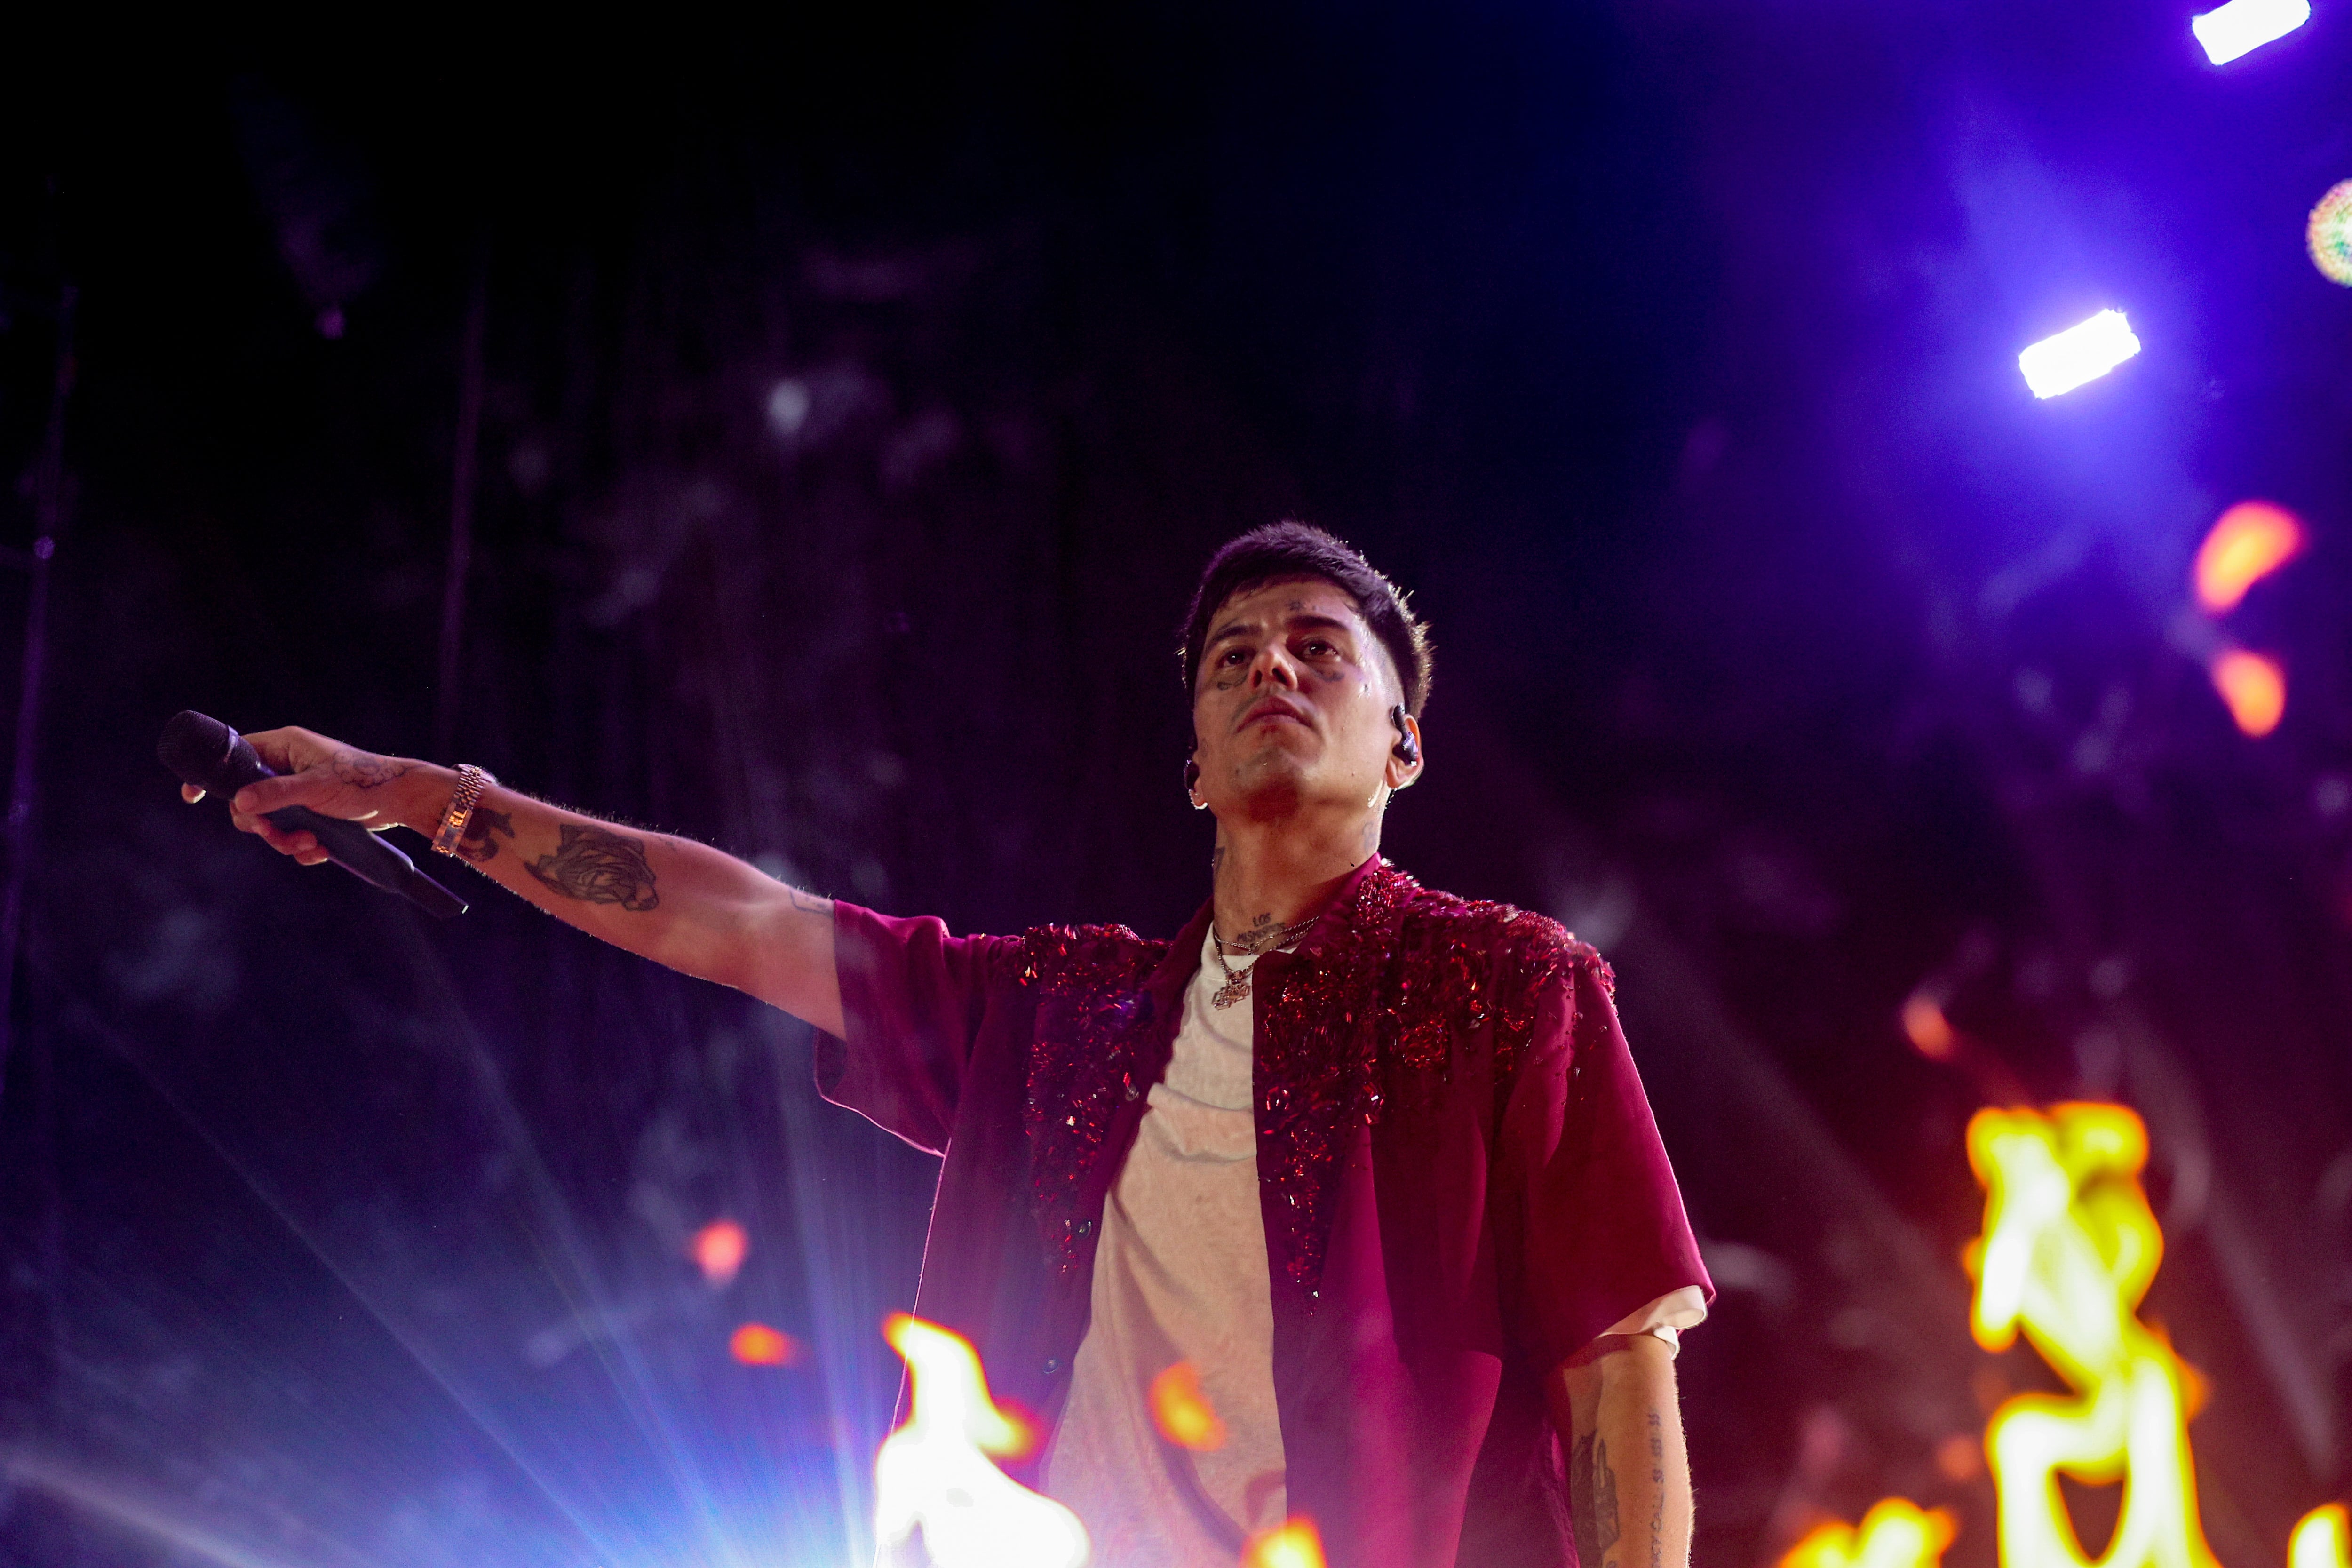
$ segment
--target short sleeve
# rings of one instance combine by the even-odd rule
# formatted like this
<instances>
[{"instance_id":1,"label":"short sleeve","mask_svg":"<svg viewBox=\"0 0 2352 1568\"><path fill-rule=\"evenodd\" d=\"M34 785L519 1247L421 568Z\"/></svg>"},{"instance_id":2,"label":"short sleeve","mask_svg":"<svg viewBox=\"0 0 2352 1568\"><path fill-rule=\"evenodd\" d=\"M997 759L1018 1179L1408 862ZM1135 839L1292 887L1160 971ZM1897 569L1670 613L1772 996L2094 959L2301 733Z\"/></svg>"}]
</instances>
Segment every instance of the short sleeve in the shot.
<instances>
[{"instance_id":1,"label":"short sleeve","mask_svg":"<svg viewBox=\"0 0 2352 1568\"><path fill-rule=\"evenodd\" d=\"M1018 940L986 936L956 937L936 918L898 919L839 901L835 904L835 963L845 1021L841 1038L819 1035L815 1058L816 1087L827 1100L851 1109L919 1149L944 1152L976 1037L985 1016L990 990Z\"/></svg>"},{"instance_id":2,"label":"short sleeve","mask_svg":"<svg viewBox=\"0 0 2352 1568\"><path fill-rule=\"evenodd\" d=\"M1563 980L1547 987L1521 1071L1505 1110L1501 1153L1522 1200L1517 1207L1520 1301L1531 1321L1523 1327L1552 1366L1645 1305L1688 1287L1713 1296L1666 1153L1597 962L1570 964Z\"/></svg>"}]
</instances>

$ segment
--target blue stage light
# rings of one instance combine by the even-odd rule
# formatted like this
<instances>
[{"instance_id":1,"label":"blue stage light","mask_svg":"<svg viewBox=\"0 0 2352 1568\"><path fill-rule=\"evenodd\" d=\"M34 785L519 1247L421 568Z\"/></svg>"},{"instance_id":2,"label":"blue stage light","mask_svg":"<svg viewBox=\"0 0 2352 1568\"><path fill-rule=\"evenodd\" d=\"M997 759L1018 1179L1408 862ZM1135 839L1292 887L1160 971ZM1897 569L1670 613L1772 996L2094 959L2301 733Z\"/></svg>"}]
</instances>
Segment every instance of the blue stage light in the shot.
<instances>
[{"instance_id":1,"label":"blue stage light","mask_svg":"<svg viewBox=\"0 0 2352 1568\"><path fill-rule=\"evenodd\" d=\"M2231 0L2214 11L2191 18L2191 28L2211 61L2217 65L2227 63L2303 26L2312 15L2309 0Z\"/></svg>"},{"instance_id":2,"label":"blue stage light","mask_svg":"<svg viewBox=\"0 0 2352 1568\"><path fill-rule=\"evenodd\" d=\"M2035 343L2021 353L2018 363L2034 396L2045 399L2061 395L2105 374L2140 352L2141 344L2121 312L2106 309L2076 326Z\"/></svg>"}]
</instances>

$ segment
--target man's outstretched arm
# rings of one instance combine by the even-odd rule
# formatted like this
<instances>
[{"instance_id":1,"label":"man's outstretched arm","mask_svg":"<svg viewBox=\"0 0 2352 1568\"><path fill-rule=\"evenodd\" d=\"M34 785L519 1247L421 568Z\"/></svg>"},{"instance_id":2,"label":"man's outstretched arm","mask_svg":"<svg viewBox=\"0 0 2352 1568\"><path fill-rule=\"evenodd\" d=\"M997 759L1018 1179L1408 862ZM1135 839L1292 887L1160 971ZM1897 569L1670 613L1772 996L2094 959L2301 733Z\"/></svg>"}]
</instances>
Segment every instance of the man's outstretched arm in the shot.
<instances>
[{"instance_id":1,"label":"man's outstretched arm","mask_svg":"<svg viewBox=\"0 0 2352 1568\"><path fill-rule=\"evenodd\" d=\"M1555 1371L1547 1390L1554 1422L1568 1447L1572 1528L1581 1568L1686 1568L1693 1524L1692 1489L1678 1405L1672 1351L1661 1339L1643 1333L1606 1336Z\"/></svg>"},{"instance_id":2,"label":"man's outstretched arm","mask_svg":"<svg viewBox=\"0 0 2352 1568\"><path fill-rule=\"evenodd\" d=\"M608 824L491 784L473 810L458 850L477 869L556 917L631 952L690 974L738 988L836 1036L844 1026L835 971L832 902L793 889L723 852L687 839ZM292 805L381 829L399 824L428 837L435 832L458 784L455 770L414 760L373 754L301 729L287 728L246 736L278 776L247 787L231 803L235 824L308 866L327 859L311 834L280 830L262 815Z\"/></svg>"}]
</instances>

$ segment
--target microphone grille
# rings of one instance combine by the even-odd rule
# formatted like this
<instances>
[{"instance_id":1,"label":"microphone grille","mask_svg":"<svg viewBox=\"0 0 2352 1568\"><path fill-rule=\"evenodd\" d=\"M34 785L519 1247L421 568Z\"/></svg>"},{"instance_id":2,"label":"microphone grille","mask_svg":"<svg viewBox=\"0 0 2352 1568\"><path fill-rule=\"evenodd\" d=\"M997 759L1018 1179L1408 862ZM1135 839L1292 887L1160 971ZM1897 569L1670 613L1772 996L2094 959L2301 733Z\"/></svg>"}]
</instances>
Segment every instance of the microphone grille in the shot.
<instances>
[{"instance_id":1,"label":"microphone grille","mask_svg":"<svg viewBox=\"0 0 2352 1568\"><path fill-rule=\"evenodd\" d=\"M250 752L238 734L220 721L194 710L183 710L166 722L156 750L159 761L184 782L215 793L232 793L253 778L237 776L244 771L234 766L237 751Z\"/></svg>"}]
</instances>

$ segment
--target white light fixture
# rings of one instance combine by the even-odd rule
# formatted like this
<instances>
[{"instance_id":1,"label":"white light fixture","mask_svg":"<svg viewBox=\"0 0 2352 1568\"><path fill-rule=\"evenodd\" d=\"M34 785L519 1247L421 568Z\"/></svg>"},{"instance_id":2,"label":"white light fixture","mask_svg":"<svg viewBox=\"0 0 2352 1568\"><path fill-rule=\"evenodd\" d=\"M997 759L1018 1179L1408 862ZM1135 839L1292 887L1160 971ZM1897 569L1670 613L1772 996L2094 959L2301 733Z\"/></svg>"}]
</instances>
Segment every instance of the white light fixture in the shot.
<instances>
[{"instance_id":1,"label":"white light fixture","mask_svg":"<svg viewBox=\"0 0 2352 1568\"><path fill-rule=\"evenodd\" d=\"M2310 0L2231 0L2215 10L2191 18L2191 28L2213 64L2225 64L2303 26L2311 16Z\"/></svg>"},{"instance_id":2,"label":"white light fixture","mask_svg":"<svg viewBox=\"0 0 2352 1568\"><path fill-rule=\"evenodd\" d=\"M2034 396L2046 399L2068 392L2105 374L2139 353L2142 345L2121 312L2106 309L2076 326L2030 346L2019 355L2020 367Z\"/></svg>"}]
</instances>

